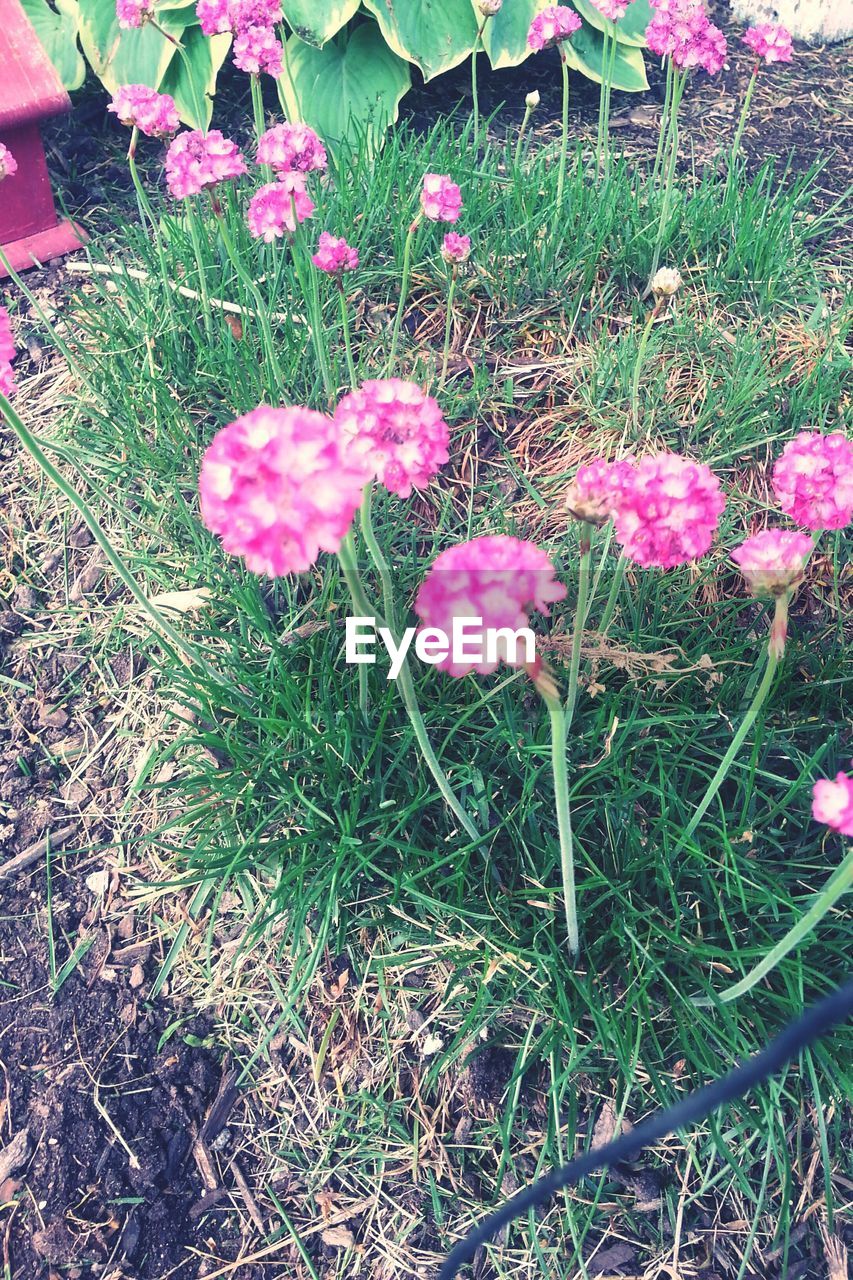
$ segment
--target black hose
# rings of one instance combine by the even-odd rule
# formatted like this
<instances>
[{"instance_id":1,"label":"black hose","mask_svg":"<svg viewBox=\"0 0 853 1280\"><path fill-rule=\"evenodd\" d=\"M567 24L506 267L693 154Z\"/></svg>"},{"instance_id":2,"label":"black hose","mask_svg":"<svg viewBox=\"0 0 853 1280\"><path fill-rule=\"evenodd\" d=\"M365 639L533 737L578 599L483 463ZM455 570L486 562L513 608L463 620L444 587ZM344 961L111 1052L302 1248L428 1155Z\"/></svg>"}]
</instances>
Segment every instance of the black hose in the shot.
<instances>
[{"instance_id":1,"label":"black hose","mask_svg":"<svg viewBox=\"0 0 853 1280\"><path fill-rule=\"evenodd\" d=\"M853 983L852 979L809 1008L795 1021L789 1024L761 1050L724 1076L692 1092L671 1107L648 1118L626 1134L571 1161L519 1192L470 1231L452 1250L441 1267L436 1280L453 1280L459 1269L473 1258L477 1250L516 1218L547 1201L559 1190L600 1169L609 1169L619 1162L632 1159L643 1149L675 1131L702 1120L715 1110L739 1097L775 1073L797 1054L853 1013Z\"/></svg>"}]
</instances>

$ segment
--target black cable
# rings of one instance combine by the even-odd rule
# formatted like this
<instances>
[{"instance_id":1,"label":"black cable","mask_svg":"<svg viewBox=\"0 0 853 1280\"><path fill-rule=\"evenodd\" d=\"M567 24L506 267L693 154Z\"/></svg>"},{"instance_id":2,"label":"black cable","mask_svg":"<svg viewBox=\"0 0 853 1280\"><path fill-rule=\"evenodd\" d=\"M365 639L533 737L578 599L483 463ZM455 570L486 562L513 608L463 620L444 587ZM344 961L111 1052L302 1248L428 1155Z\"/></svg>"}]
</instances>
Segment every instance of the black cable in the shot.
<instances>
[{"instance_id":1,"label":"black cable","mask_svg":"<svg viewBox=\"0 0 853 1280\"><path fill-rule=\"evenodd\" d=\"M619 1138L585 1154L552 1172L518 1193L474 1228L453 1248L440 1269L437 1280L453 1280L461 1266L472 1260L477 1250L505 1226L529 1210L542 1204L559 1190L600 1169L607 1169L619 1162L633 1159L643 1148L660 1140L672 1132L704 1119L713 1111L741 1096L776 1072L803 1049L853 1013L853 983L852 979L813 1006L786 1027L760 1051L724 1076L692 1092L671 1107L650 1117Z\"/></svg>"}]
</instances>

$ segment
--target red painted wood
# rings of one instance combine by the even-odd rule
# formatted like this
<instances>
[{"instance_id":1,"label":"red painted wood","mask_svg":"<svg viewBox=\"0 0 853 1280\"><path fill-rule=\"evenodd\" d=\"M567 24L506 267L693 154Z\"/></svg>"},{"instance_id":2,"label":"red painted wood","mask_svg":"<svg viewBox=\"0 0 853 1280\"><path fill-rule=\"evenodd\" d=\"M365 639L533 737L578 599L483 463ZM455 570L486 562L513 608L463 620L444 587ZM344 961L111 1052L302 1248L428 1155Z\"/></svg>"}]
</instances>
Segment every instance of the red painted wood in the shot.
<instances>
[{"instance_id":1,"label":"red painted wood","mask_svg":"<svg viewBox=\"0 0 853 1280\"><path fill-rule=\"evenodd\" d=\"M40 121L70 109L70 101L52 65L17 0L0 0L0 141L8 147L18 164L18 172L0 182L0 243L15 270L20 270L68 252L82 244L82 233L66 220L58 220L52 194L39 127ZM0 279L7 274L0 262Z\"/></svg>"}]
</instances>

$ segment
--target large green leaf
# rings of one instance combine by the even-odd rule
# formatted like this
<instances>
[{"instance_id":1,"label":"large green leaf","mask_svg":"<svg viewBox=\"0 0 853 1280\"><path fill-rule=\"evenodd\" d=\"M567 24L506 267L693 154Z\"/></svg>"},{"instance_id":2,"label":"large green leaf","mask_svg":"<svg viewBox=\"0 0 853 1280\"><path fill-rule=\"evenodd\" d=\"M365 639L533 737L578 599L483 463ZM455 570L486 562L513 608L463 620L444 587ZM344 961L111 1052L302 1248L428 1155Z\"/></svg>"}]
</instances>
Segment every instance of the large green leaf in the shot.
<instances>
[{"instance_id":1,"label":"large green leaf","mask_svg":"<svg viewBox=\"0 0 853 1280\"><path fill-rule=\"evenodd\" d=\"M356 14L361 0L283 0L283 10L285 19L295 34L306 43L320 48L339 31Z\"/></svg>"},{"instance_id":2,"label":"large green leaf","mask_svg":"<svg viewBox=\"0 0 853 1280\"><path fill-rule=\"evenodd\" d=\"M176 54L175 47L147 22L141 29L125 30L119 29L113 0L79 0L79 36L85 54L95 72L111 93L120 85L138 83L159 89L166 71ZM196 22L194 9L188 8L184 10L163 10L158 16L158 22L176 39L180 39L186 27Z\"/></svg>"},{"instance_id":3,"label":"large green leaf","mask_svg":"<svg viewBox=\"0 0 853 1280\"><path fill-rule=\"evenodd\" d=\"M328 43L320 50L292 36L287 40L284 70L278 82L280 100L289 119L303 121L311 125L333 149L346 140L353 141L365 134L370 146L380 146L384 132L398 117L399 102L410 86L410 72L407 63L388 48L377 25L370 20L357 27L347 41Z\"/></svg>"},{"instance_id":4,"label":"large green leaf","mask_svg":"<svg viewBox=\"0 0 853 1280\"><path fill-rule=\"evenodd\" d=\"M604 42L602 33L585 23L564 45L568 65L598 83L602 83ZM615 88L631 92L639 92L649 89L641 49L623 44L617 44L612 83Z\"/></svg>"},{"instance_id":5,"label":"large green leaf","mask_svg":"<svg viewBox=\"0 0 853 1280\"><path fill-rule=\"evenodd\" d=\"M520 64L530 53L526 38L532 18L548 4L550 0L504 0L503 6L496 16L488 21L484 29L483 42L493 68L511 67Z\"/></svg>"},{"instance_id":6,"label":"large green leaf","mask_svg":"<svg viewBox=\"0 0 853 1280\"><path fill-rule=\"evenodd\" d=\"M77 43L78 14L76 0L57 0L57 10L44 0L21 0L21 5L37 36L53 64L64 87L69 91L81 87L85 77L85 64Z\"/></svg>"},{"instance_id":7,"label":"large green leaf","mask_svg":"<svg viewBox=\"0 0 853 1280\"><path fill-rule=\"evenodd\" d=\"M633 0L622 19L615 26L617 40L621 43L638 47L645 47L645 31L653 15L649 0ZM585 20L600 31L614 27L589 0L571 0L573 6Z\"/></svg>"},{"instance_id":8,"label":"large green leaf","mask_svg":"<svg viewBox=\"0 0 853 1280\"><path fill-rule=\"evenodd\" d=\"M231 35L224 34L207 37L202 32L200 26L195 25L185 30L182 40L189 69L180 55L173 58L166 70L158 87L160 91L170 93L173 97L182 120L193 127L206 128L211 120L217 75L230 47ZM202 100L204 118L199 120L197 103L198 97ZM189 78L190 72L197 87L194 93Z\"/></svg>"},{"instance_id":9,"label":"large green leaf","mask_svg":"<svg viewBox=\"0 0 853 1280\"><path fill-rule=\"evenodd\" d=\"M417 64L427 80L459 64L472 52L479 24L469 0L364 0L365 7L377 18L386 41L399 56Z\"/></svg>"}]
</instances>

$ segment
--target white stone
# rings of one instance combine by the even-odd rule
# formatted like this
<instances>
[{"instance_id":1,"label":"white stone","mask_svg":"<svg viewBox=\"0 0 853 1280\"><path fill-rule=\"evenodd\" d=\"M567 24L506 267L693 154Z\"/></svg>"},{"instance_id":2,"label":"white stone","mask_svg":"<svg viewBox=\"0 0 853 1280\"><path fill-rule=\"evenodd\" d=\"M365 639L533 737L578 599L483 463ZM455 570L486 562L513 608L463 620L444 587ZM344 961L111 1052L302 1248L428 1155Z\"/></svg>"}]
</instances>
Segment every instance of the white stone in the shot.
<instances>
[{"instance_id":1,"label":"white stone","mask_svg":"<svg viewBox=\"0 0 853 1280\"><path fill-rule=\"evenodd\" d=\"M813 44L837 42L853 35L853 0L732 0L732 13L736 20L752 25L763 22L780 23L788 29L794 38Z\"/></svg>"}]
</instances>

